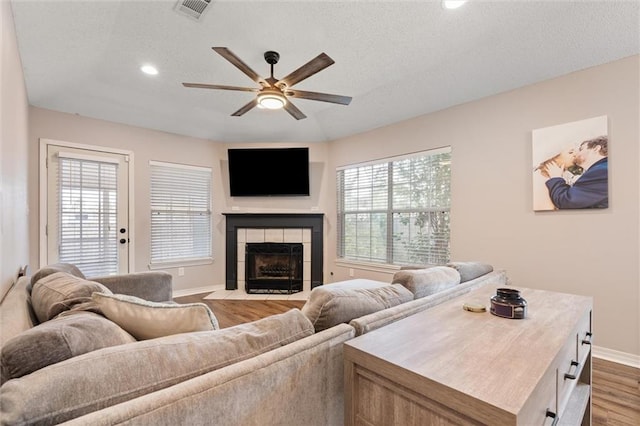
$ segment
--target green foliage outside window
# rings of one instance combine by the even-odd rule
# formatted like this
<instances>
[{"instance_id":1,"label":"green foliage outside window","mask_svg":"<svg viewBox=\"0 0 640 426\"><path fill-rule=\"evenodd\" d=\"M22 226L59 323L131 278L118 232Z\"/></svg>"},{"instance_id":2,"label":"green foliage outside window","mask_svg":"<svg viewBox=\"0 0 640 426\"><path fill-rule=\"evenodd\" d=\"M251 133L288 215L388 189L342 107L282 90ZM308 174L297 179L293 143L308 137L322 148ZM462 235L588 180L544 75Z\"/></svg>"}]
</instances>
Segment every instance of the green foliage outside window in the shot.
<instances>
[{"instance_id":1,"label":"green foliage outside window","mask_svg":"<svg viewBox=\"0 0 640 426\"><path fill-rule=\"evenodd\" d=\"M406 158L344 168L337 171L338 213L338 253L340 258L347 260L403 265L410 264L424 265L445 263L449 260L451 151L446 149L432 152L425 152Z\"/></svg>"}]
</instances>

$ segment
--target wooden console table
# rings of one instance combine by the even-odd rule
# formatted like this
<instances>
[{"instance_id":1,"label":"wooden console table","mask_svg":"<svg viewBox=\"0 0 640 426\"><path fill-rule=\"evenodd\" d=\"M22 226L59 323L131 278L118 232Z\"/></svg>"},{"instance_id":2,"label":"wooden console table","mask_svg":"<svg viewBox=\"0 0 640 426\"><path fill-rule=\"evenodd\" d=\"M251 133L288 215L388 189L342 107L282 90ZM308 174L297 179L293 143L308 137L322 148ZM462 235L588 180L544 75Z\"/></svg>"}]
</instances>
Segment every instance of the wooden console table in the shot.
<instances>
[{"instance_id":1,"label":"wooden console table","mask_svg":"<svg viewBox=\"0 0 640 426\"><path fill-rule=\"evenodd\" d=\"M470 293L346 342L344 346L345 368L345 425L424 425L475 424L498 425L591 424L591 356L592 298L588 297L516 287L528 303L526 319L506 319L489 314L490 297L496 294L496 286L486 286ZM476 313L462 310L465 301L486 304L487 313Z\"/></svg>"}]
</instances>

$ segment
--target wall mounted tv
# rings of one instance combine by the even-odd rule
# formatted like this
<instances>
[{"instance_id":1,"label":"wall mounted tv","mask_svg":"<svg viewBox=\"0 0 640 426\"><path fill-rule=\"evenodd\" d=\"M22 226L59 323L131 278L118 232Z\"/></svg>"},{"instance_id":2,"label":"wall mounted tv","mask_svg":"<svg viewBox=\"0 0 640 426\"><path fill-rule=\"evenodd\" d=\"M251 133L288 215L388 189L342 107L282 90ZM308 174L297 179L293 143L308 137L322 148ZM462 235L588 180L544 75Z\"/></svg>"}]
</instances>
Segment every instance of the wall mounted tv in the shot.
<instances>
[{"instance_id":1,"label":"wall mounted tv","mask_svg":"<svg viewBox=\"0 0 640 426\"><path fill-rule=\"evenodd\" d=\"M230 195L236 197L275 196L309 196L309 161L308 148L246 148L242 149L228 149L228 158L230 189Z\"/></svg>"}]
</instances>

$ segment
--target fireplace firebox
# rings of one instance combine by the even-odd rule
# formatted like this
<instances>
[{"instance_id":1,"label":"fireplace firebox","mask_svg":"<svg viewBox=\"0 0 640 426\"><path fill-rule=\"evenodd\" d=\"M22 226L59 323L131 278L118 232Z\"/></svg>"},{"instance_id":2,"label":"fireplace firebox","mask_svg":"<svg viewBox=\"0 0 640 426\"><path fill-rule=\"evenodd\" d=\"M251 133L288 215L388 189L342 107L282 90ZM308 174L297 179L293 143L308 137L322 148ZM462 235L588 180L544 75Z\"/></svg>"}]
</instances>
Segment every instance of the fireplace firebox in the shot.
<instances>
[{"instance_id":1,"label":"fireplace firebox","mask_svg":"<svg viewBox=\"0 0 640 426\"><path fill-rule=\"evenodd\" d=\"M238 249L238 244L244 244L238 240L238 231L244 229L292 229L302 228L311 230L311 237L310 248L304 252L310 261L305 262L308 268L305 273L310 275L310 290L323 284L323 230L324 214L298 213L222 213L225 217L225 289L230 290L237 290L240 282L246 282L243 277L239 279L238 272L239 255L246 259L245 252ZM243 271L246 271L246 265L243 265Z\"/></svg>"},{"instance_id":2,"label":"fireplace firebox","mask_svg":"<svg viewBox=\"0 0 640 426\"><path fill-rule=\"evenodd\" d=\"M245 272L246 292L250 294L261 293L281 293L292 294L303 290L303 244L299 243L247 243L245 249Z\"/></svg>"}]
</instances>

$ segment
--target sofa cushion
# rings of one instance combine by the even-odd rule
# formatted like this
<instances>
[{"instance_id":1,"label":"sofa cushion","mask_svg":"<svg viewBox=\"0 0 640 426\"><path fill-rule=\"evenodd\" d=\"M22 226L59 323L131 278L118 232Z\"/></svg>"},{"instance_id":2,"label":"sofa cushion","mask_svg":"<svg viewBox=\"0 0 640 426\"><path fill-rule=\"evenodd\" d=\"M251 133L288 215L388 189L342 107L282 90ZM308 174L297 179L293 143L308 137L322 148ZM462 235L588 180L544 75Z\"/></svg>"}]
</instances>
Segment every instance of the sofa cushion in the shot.
<instances>
[{"instance_id":1,"label":"sofa cushion","mask_svg":"<svg viewBox=\"0 0 640 426\"><path fill-rule=\"evenodd\" d=\"M42 267L31 276L30 285L28 290L31 291L36 282L45 277L54 273L59 272L65 272L79 278L85 279L85 276L75 265L66 263L58 263Z\"/></svg>"},{"instance_id":2,"label":"sofa cushion","mask_svg":"<svg viewBox=\"0 0 640 426\"><path fill-rule=\"evenodd\" d=\"M218 321L207 305L203 303L195 303L185 304L150 302L136 297L127 295L102 293L97 292L91 297L100 312L139 340L145 340L175 334L199 331L214 330L219 328Z\"/></svg>"},{"instance_id":3,"label":"sofa cushion","mask_svg":"<svg viewBox=\"0 0 640 426\"><path fill-rule=\"evenodd\" d=\"M362 288L348 288L334 287L330 284L314 288L311 292L308 300L301 310L312 322L316 331L320 331L342 323L347 323L353 319L374 312L404 303L413 299L413 294L400 285L386 285L378 287Z\"/></svg>"},{"instance_id":4,"label":"sofa cushion","mask_svg":"<svg viewBox=\"0 0 640 426\"><path fill-rule=\"evenodd\" d=\"M3 346L0 356L2 382L25 375L44 367L82 354L106 347L135 342L135 338L112 322L98 314L87 312L78 312L73 315L59 317L36 326L14 337Z\"/></svg>"},{"instance_id":5,"label":"sofa cushion","mask_svg":"<svg viewBox=\"0 0 640 426\"><path fill-rule=\"evenodd\" d=\"M460 282L465 282L479 277L493 271L493 266L489 264L484 263L475 261L469 261L465 262L451 262L446 265L455 269L459 272L461 277Z\"/></svg>"},{"instance_id":6,"label":"sofa cushion","mask_svg":"<svg viewBox=\"0 0 640 426\"><path fill-rule=\"evenodd\" d=\"M458 271L450 267L442 266L436 266L424 269L408 270L402 270L395 273L391 282L399 284L405 287L413 293L415 300L452 287L460 283L460 275Z\"/></svg>"},{"instance_id":7,"label":"sofa cushion","mask_svg":"<svg viewBox=\"0 0 640 426\"><path fill-rule=\"evenodd\" d=\"M62 312L69 309L78 304L90 301L93 292L99 292L112 293L104 285L75 276L65 272L55 272L38 280L34 285L32 290L31 299L33 309L39 322L42 323L53 318Z\"/></svg>"},{"instance_id":8,"label":"sofa cushion","mask_svg":"<svg viewBox=\"0 0 640 426\"><path fill-rule=\"evenodd\" d=\"M389 282L378 281L367 279L357 278L352 279L330 283L324 285L321 287L329 290L344 289L354 289L375 288L384 287L389 285Z\"/></svg>"},{"instance_id":9,"label":"sofa cushion","mask_svg":"<svg viewBox=\"0 0 640 426\"><path fill-rule=\"evenodd\" d=\"M159 390L286 345L314 334L313 326L299 310L293 309L282 314L274 315L257 321L219 330L180 334L106 348L81 355L36 371L32 374L6 382L0 393L0 405L3 421L9 424L55 424Z\"/></svg>"}]
</instances>

